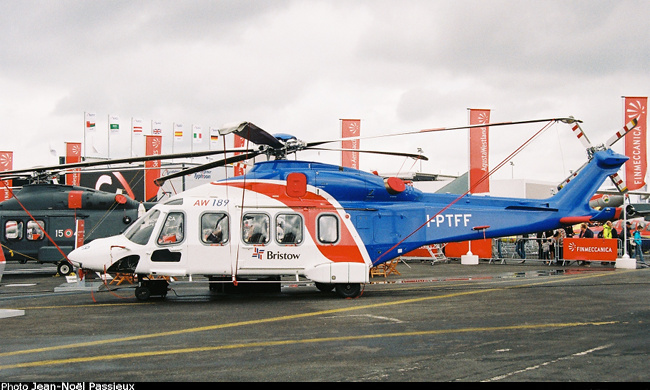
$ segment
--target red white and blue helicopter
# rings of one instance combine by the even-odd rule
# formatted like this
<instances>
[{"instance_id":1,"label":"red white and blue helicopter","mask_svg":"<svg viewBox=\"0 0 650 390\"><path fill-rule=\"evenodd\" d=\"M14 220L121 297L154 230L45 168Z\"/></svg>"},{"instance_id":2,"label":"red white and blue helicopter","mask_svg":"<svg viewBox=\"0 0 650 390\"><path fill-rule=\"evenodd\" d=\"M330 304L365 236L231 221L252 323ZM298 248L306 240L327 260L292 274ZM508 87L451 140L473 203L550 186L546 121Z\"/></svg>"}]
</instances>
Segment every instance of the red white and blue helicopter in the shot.
<instances>
[{"instance_id":1,"label":"red white and blue helicopter","mask_svg":"<svg viewBox=\"0 0 650 390\"><path fill-rule=\"evenodd\" d=\"M336 291L338 295L348 298L358 297L369 280L370 268L425 245L516 235L549 230L580 222L612 219L618 211L612 207L595 210L589 206L589 201L609 175L615 175L628 158L602 145L589 153L589 161L555 195L543 200L498 197L425 193L396 178L385 178L358 170L322 163L286 159L287 155L304 149L319 149L321 145L331 141L306 143L287 135L272 135L247 121L238 125L220 130L221 134L234 133L258 145L259 149L159 178L158 185L171 178L244 160L265 154L276 159L256 163L245 175L209 183L181 193L153 207L121 235L95 240L71 252L68 259L79 269L107 273L131 273L138 276L137 298L143 300L152 295L166 296L169 283L165 277L208 277L213 290L242 283L279 281L281 277L308 278L322 291ZM572 117L538 121L578 123ZM505 122L480 126L493 126L526 122ZM418 131L423 132L457 129L445 128Z\"/></svg>"}]
</instances>

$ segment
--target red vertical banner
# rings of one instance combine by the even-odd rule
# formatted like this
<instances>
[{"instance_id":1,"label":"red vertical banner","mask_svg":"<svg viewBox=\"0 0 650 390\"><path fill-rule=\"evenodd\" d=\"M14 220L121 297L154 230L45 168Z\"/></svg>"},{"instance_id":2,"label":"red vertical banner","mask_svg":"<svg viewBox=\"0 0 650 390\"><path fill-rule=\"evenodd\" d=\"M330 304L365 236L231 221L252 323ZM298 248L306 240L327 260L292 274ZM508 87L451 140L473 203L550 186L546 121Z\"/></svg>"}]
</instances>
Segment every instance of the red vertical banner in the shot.
<instances>
[{"instance_id":1,"label":"red vertical banner","mask_svg":"<svg viewBox=\"0 0 650 390\"><path fill-rule=\"evenodd\" d=\"M245 164L241 163L236 163L234 166L234 176L243 176L245 172ZM234 139L234 147L237 148L241 148L245 147L246 139L239 136L235 134ZM240 155L241 153L239 152L234 154L236 155Z\"/></svg>"},{"instance_id":2,"label":"red vertical banner","mask_svg":"<svg viewBox=\"0 0 650 390\"><path fill-rule=\"evenodd\" d=\"M161 172L160 170L161 164L160 160L145 161L145 199L148 201L153 201L157 200L157 195L159 187L153 181L160 177ZM145 154L148 156L160 155L162 150L162 136L158 135L145 135Z\"/></svg>"},{"instance_id":3,"label":"red vertical banner","mask_svg":"<svg viewBox=\"0 0 650 390\"><path fill-rule=\"evenodd\" d=\"M486 193L490 191L488 174L489 172L489 127L477 127L469 129L469 188L471 193ZM490 109L469 109L469 124L474 125L487 124L490 120Z\"/></svg>"},{"instance_id":4,"label":"red vertical banner","mask_svg":"<svg viewBox=\"0 0 650 390\"><path fill-rule=\"evenodd\" d=\"M342 138L354 138L360 136L360 119L341 119L341 134ZM357 169L359 169L359 152L351 151L342 151L342 166ZM342 149L359 149L360 139L342 140Z\"/></svg>"},{"instance_id":5,"label":"red vertical banner","mask_svg":"<svg viewBox=\"0 0 650 390\"><path fill-rule=\"evenodd\" d=\"M66 164L75 163L81 162L81 143L66 142L66 153L65 162ZM65 177L65 183L69 185L73 185L77 186L80 185L80 169L74 169L71 173L67 173Z\"/></svg>"},{"instance_id":6,"label":"red vertical banner","mask_svg":"<svg viewBox=\"0 0 650 390\"><path fill-rule=\"evenodd\" d=\"M9 151L0 151L0 171L7 171L13 169L13 152ZM11 198L11 194L8 188L12 186L12 180L3 180L6 185L0 185L0 202Z\"/></svg>"},{"instance_id":7,"label":"red vertical banner","mask_svg":"<svg viewBox=\"0 0 650 390\"><path fill-rule=\"evenodd\" d=\"M625 138L625 155L630 158L625 164L625 175L627 188L632 191L642 188L645 184L645 179L647 167L647 133L647 97L624 97L624 112L625 110L624 122L626 123L635 118L638 122L636 127L629 132Z\"/></svg>"}]
</instances>

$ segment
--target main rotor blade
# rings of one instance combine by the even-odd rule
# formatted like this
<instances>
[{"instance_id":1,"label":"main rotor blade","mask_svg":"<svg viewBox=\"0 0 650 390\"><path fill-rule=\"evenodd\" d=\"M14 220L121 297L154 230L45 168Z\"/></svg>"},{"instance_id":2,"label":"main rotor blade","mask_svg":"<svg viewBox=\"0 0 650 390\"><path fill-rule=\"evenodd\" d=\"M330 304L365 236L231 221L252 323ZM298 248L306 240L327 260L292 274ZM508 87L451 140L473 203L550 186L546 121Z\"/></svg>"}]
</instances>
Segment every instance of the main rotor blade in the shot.
<instances>
[{"instance_id":1,"label":"main rotor blade","mask_svg":"<svg viewBox=\"0 0 650 390\"><path fill-rule=\"evenodd\" d=\"M621 130L617 131L614 135L607 140L606 144L605 144L607 148L609 148L616 142L628 134L630 130L634 129L637 125L638 121L638 118L634 118L624 126Z\"/></svg>"},{"instance_id":2,"label":"main rotor blade","mask_svg":"<svg viewBox=\"0 0 650 390\"><path fill-rule=\"evenodd\" d=\"M218 130L221 135L233 133L258 145L266 145L276 149L280 149L284 147L284 144L277 139L272 135L250 122L240 122L242 123L231 125Z\"/></svg>"},{"instance_id":3,"label":"main rotor blade","mask_svg":"<svg viewBox=\"0 0 650 390\"><path fill-rule=\"evenodd\" d=\"M363 136L335 139L336 140L320 141L307 143L307 148L311 148L315 146L319 146L327 143L354 140L374 139L397 136L420 134L424 133L466 129L488 127L493 127L511 125L558 121L564 121L568 123L579 122L583 122L581 121L571 117L567 118L554 118L505 122L500 122L472 125L426 129L408 132L362 137Z\"/></svg>"},{"instance_id":4,"label":"main rotor blade","mask_svg":"<svg viewBox=\"0 0 650 390\"><path fill-rule=\"evenodd\" d=\"M82 168L106 165L131 163L182 158L187 158L200 157L220 154L240 152L250 152L253 150L247 149L234 149L230 150L224 150L206 151L169 154L135 157L96 161L89 161L40 167L35 167L23 169L0 172L0 177L12 175L36 172L59 171L63 171L76 168Z\"/></svg>"},{"instance_id":5,"label":"main rotor blade","mask_svg":"<svg viewBox=\"0 0 650 390\"><path fill-rule=\"evenodd\" d=\"M160 177L153 182L160 187L167 180L179 177L217 167L223 166L227 164L246 160L257 156L263 153L263 151L252 151L250 152L220 160L200 165L195 167L187 168L175 173Z\"/></svg>"},{"instance_id":6,"label":"main rotor blade","mask_svg":"<svg viewBox=\"0 0 650 390\"><path fill-rule=\"evenodd\" d=\"M369 150L351 149L329 148L325 148L314 147L306 149L308 150L336 151L354 152L376 154L387 155L407 157L412 158L417 160L421 160L428 161L428 158L424 155L408 153L396 152L390 152Z\"/></svg>"}]
</instances>

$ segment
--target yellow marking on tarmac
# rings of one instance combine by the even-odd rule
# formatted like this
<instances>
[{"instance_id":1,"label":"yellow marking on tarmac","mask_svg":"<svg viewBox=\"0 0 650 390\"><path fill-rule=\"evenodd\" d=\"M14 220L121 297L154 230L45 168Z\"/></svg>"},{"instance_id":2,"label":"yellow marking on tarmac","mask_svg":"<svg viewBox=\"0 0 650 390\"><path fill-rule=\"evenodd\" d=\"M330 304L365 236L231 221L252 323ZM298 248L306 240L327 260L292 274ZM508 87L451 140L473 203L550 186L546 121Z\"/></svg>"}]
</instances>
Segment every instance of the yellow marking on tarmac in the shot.
<instances>
[{"instance_id":1,"label":"yellow marking on tarmac","mask_svg":"<svg viewBox=\"0 0 650 390\"><path fill-rule=\"evenodd\" d=\"M92 341L47 347L0 353L0 357L21 355L76 348L88 347L162 337L171 336L229 328L298 319L338 313L415 303L433 300L457 297L499 291L516 288L526 287L531 285L544 284L554 282L576 280L601 276L608 275L608 274L587 275L583 275L572 278L528 284L521 286L509 286L477 290L458 292L430 297L424 297L407 299L390 302L386 302L342 308L323 310L310 313L304 313L253 320L183 329L171 331L109 339ZM0 366L1 369L7 366Z\"/></svg>"},{"instance_id":2,"label":"yellow marking on tarmac","mask_svg":"<svg viewBox=\"0 0 650 390\"><path fill-rule=\"evenodd\" d=\"M158 351L136 352L106 355L47 360L6 365L0 366L0 370L9 369L36 367L77 363L82 363L143 357L164 356L211 351L280 346L361 340L401 337L427 336L444 334L478 332L513 330L526 330L552 328L560 328L584 326L600 326L618 324L616 320L606 322L582 322L547 324L503 326L497 327L486 327L421 331L401 332L386 334L378 334L301 339L294 339L234 344L220 346L173 349L165 349Z\"/></svg>"}]
</instances>

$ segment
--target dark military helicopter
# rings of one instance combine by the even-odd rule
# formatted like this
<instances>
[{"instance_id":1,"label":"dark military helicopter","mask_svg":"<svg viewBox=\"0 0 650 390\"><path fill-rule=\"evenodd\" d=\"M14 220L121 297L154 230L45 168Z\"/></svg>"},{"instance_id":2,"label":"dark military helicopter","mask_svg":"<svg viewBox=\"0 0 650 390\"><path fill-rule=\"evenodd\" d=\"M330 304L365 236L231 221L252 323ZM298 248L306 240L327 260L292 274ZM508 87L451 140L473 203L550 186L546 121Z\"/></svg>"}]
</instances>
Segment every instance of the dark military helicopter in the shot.
<instances>
[{"instance_id":1,"label":"dark military helicopter","mask_svg":"<svg viewBox=\"0 0 650 390\"><path fill-rule=\"evenodd\" d=\"M149 202L141 203L122 193L113 193L80 186L58 184L59 176L67 171L107 165L140 163L147 161L199 157L214 154L224 153L224 151L206 151L118 159L103 161L90 161L0 172L0 188L6 187L6 179L23 179L28 183L18 190L12 191L12 197L0 203L0 246L7 261L50 263L57 264L58 274L67 275L74 269L67 259L67 254L79 245L100 238L119 234L150 207L155 203Z\"/></svg>"}]
</instances>

